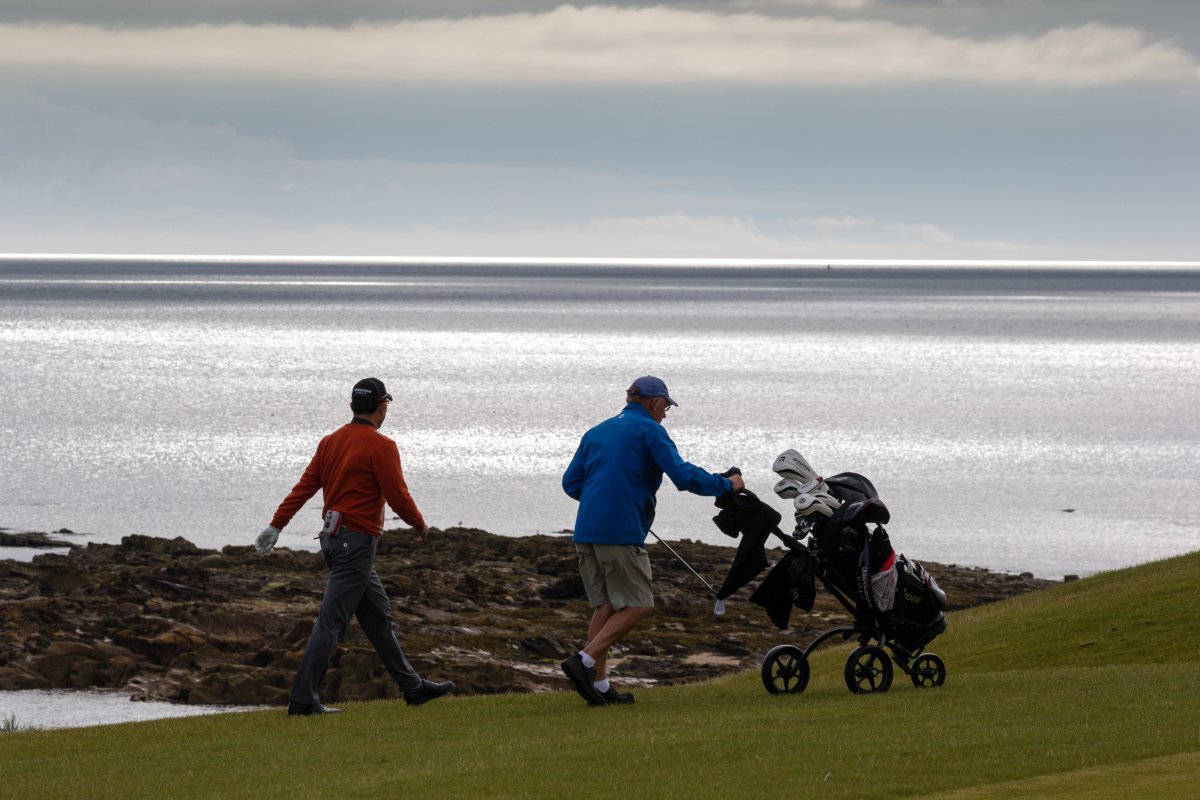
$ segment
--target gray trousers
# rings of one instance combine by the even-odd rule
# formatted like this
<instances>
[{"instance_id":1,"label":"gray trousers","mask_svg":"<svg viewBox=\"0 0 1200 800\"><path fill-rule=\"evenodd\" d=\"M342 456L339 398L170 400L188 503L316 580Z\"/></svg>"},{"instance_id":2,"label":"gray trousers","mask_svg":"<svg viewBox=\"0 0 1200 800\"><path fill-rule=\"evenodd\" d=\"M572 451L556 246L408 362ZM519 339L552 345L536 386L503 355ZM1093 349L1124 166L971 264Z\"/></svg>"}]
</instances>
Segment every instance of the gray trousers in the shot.
<instances>
[{"instance_id":1,"label":"gray trousers","mask_svg":"<svg viewBox=\"0 0 1200 800\"><path fill-rule=\"evenodd\" d=\"M390 602L374 567L378 537L342 528L336 536L321 536L322 553L330 571L320 610L311 632L289 699L296 706L311 707L320 704L318 689L339 642L344 636L350 617L354 615L401 692L413 691L422 685L422 679L407 660L394 632Z\"/></svg>"}]
</instances>

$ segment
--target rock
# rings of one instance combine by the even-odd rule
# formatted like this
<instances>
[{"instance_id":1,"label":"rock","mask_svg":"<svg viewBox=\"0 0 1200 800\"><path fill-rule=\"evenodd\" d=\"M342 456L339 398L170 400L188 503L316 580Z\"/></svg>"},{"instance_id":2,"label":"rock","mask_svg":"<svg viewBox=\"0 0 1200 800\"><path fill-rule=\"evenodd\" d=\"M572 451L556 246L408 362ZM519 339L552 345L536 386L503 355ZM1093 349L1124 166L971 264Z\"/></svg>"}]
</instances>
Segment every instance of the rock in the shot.
<instances>
[{"instance_id":1,"label":"rock","mask_svg":"<svg viewBox=\"0 0 1200 800\"><path fill-rule=\"evenodd\" d=\"M552 584L541 589L539 593L542 598L551 599L578 599L587 597L582 578L577 574L561 579Z\"/></svg>"},{"instance_id":2,"label":"rock","mask_svg":"<svg viewBox=\"0 0 1200 800\"><path fill-rule=\"evenodd\" d=\"M31 668L47 680L48 687L69 688L110 688L122 686L138 673L138 664L135 656L122 648L105 645L94 646L80 642L60 642L50 645L43 654L31 660Z\"/></svg>"},{"instance_id":3,"label":"rock","mask_svg":"<svg viewBox=\"0 0 1200 800\"><path fill-rule=\"evenodd\" d=\"M732 634L724 634L717 637L715 644L715 649L720 652L725 654L741 656L748 655L750 651L744 640Z\"/></svg>"},{"instance_id":4,"label":"rock","mask_svg":"<svg viewBox=\"0 0 1200 800\"><path fill-rule=\"evenodd\" d=\"M72 686L70 679L77 662L86 661L97 662L98 651L91 646L78 642L55 642L48 647L45 652L33 660L33 667L55 686Z\"/></svg>"},{"instance_id":5,"label":"rock","mask_svg":"<svg viewBox=\"0 0 1200 800\"><path fill-rule=\"evenodd\" d=\"M202 673L183 687L187 694L187 702L193 704L218 705L224 704L245 705L281 705L287 702L287 688L274 672L245 666L230 664Z\"/></svg>"},{"instance_id":6,"label":"rock","mask_svg":"<svg viewBox=\"0 0 1200 800\"><path fill-rule=\"evenodd\" d=\"M0 531L0 547L51 548L69 546L70 543L51 539L46 533L11 533ZM57 533L71 533L65 529Z\"/></svg>"},{"instance_id":7,"label":"rock","mask_svg":"<svg viewBox=\"0 0 1200 800\"><path fill-rule=\"evenodd\" d=\"M312 614L313 619L300 619L296 620L289 631L283 638L283 642L291 644L302 644L306 643L311 633L312 627L315 620L316 610Z\"/></svg>"},{"instance_id":8,"label":"rock","mask_svg":"<svg viewBox=\"0 0 1200 800\"><path fill-rule=\"evenodd\" d=\"M535 559L536 570L538 574L551 576L568 577L577 574L578 566L578 561L577 557L567 556L545 555Z\"/></svg>"},{"instance_id":9,"label":"rock","mask_svg":"<svg viewBox=\"0 0 1200 800\"><path fill-rule=\"evenodd\" d=\"M45 596L54 595L67 595L72 594L88 583L88 576L70 563L68 558L64 556L47 556L41 555L34 558L39 561L38 585L40 593Z\"/></svg>"},{"instance_id":10,"label":"rock","mask_svg":"<svg viewBox=\"0 0 1200 800\"><path fill-rule=\"evenodd\" d=\"M7 691L38 689L48 689L59 688L53 682L41 674L15 663L10 663L0 668L0 690Z\"/></svg>"},{"instance_id":11,"label":"rock","mask_svg":"<svg viewBox=\"0 0 1200 800\"><path fill-rule=\"evenodd\" d=\"M203 551L185 540L129 535L118 545L90 543L64 554L41 554L30 563L0 562L0 689L118 687L140 698L184 703L284 704L320 604L328 569L319 553L280 549L258 556L248 544ZM422 674L435 680L453 679L463 694L568 690L556 662L584 643L590 616L570 539L564 536L503 537L462 528L439 531L423 546L413 545L408 530L389 531L380 542L377 570L392 599L395 629L410 659ZM753 584L729 599L727 615L715 620L710 601L697 591L696 580L661 547L650 545L657 609L613 654L614 677L621 686L684 682L757 666L762 653L782 642L808 643L810 631L846 622L847 612L822 590L811 615L794 612L789 631L775 631L760 608L747 602ZM358 624L352 621L320 690L328 702L398 697L397 691ZM1053 582L923 561L958 608L1050 586ZM689 563L712 581L720 580L732 560L733 547L684 543ZM768 559L775 562L783 553L772 549Z\"/></svg>"},{"instance_id":12,"label":"rock","mask_svg":"<svg viewBox=\"0 0 1200 800\"><path fill-rule=\"evenodd\" d=\"M521 646L531 653L556 661L560 661L570 655L575 650L558 639L542 635L524 637L520 642Z\"/></svg>"},{"instance_id":13,"label":"rock","mask_svg":"<svg viewBox=\"0 0 1200 800\"><path fill-rule=\"evenodd\" d=\"M129 550L136 550L157 555L170 555L174 556L198 554L201 550L189 541L180 537L169 539L134 534L123 537L121 541L121 546Z\"/></svg>"}]
</instances>

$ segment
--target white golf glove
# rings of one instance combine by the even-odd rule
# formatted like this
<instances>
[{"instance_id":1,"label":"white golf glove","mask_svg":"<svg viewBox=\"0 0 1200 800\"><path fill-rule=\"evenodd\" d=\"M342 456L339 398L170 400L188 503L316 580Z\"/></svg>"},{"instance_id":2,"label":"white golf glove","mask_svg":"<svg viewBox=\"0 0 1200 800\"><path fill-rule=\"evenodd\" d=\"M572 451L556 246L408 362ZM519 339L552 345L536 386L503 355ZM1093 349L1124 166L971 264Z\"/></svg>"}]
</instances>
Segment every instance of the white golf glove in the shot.
<instances>
[{"instance_id":1,"label":"white golf glove","mask_svg":"<svg viewBox=\"0 0 1200 800\"><path fill-rule=\"evenodd\" d=\"M274 547L278 539L281 530L269 524L257 537L254 544L256 551L261 554L269 551Z\"/></svg>"}]
</instances>

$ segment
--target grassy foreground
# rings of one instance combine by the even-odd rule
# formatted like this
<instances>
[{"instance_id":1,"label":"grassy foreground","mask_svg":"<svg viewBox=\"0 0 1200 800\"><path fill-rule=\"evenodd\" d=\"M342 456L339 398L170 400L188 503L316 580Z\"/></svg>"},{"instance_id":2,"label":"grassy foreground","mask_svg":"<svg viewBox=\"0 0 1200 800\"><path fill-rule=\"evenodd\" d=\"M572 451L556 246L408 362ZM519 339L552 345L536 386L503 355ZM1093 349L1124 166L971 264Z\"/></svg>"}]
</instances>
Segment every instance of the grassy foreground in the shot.
<instances>
[{"instance_id":1,"label":"grassy foreground","mask_svg":"<svg viewBox=\"0 0 1200 800\"><path fill-rule=\"evenodd\" d=\"M754 672L689 686L640 690L635 706L589 709L572 693L453 698L413 709L396 702L347 704L343 714L327 718L289 718L279 710L55 731L24 731L0 735L0 797L282 797L579 797L787 797L1090 798L1193 797L1200 780L1200 617L1195 606L1200 580L1200 552L1107 574L952 616L950 629L933 647L947 663L948 679L941 689L915 689L901 673L887 695L851 696L841 679L846 647L831 648L813 658L810 688L800 696L769 696Z\"/></svg>"}]
</instances>

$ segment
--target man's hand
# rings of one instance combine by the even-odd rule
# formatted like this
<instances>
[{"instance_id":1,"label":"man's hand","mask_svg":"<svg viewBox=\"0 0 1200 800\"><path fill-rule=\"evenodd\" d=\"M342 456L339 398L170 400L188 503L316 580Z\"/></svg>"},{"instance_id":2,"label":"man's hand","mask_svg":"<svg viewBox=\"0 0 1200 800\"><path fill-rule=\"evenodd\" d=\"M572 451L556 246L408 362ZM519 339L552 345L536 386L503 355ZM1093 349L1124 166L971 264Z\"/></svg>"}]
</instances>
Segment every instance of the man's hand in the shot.
<instances>
[{"instance_id":1,"label":"man's hand","mask_svg":"<svg viewBox=\"0 0 1200 800\"><path fill-rule=\"evenodd\" d=\"M416 534L413 540L414 544L423 544L429 534L429 529L427 525L423 524L415 528Z\"/></svg>"},{"instance_id":2,"label":"man's hand","mask_svg":"<svg viewBox=\"0 0 1200 800\"><path fill-rule=\"evenodd\" d=\"M737 493L745 488L745 482L740 474L735 474L728 477L731 483L731 491Z\"/></svg>"},{"instance_id":3,"label":"man's hand","mask_svg":"<svg viewBox=\"0 0 1200 800\"><path fill-rule=\"evenodd\" d=\"M269 525L257 536L254 544L256 551L261 554L269 551L274 547L281 531L273 526Z\"/></svg>"}]
</instances>

